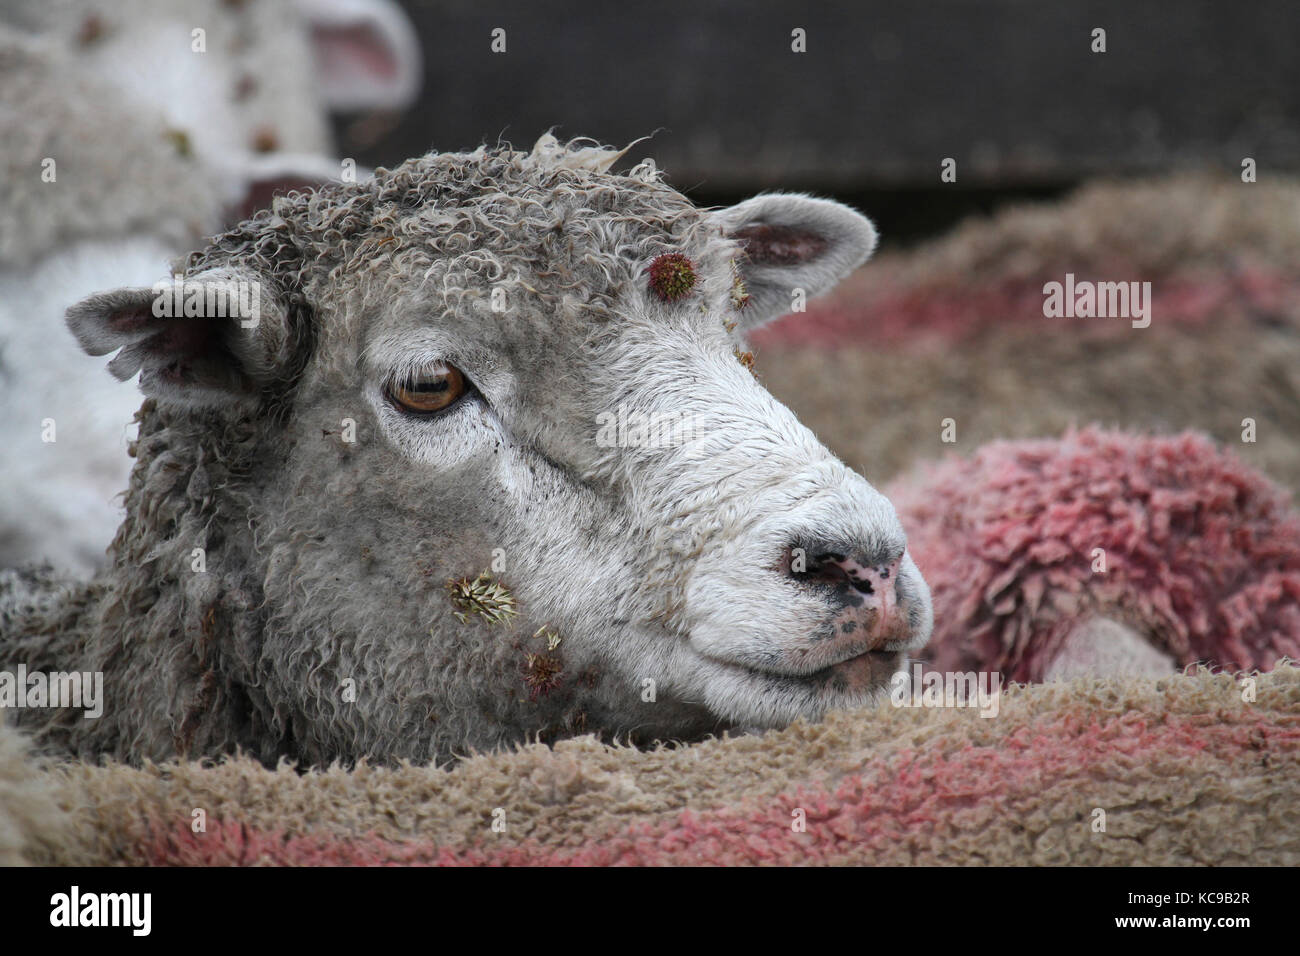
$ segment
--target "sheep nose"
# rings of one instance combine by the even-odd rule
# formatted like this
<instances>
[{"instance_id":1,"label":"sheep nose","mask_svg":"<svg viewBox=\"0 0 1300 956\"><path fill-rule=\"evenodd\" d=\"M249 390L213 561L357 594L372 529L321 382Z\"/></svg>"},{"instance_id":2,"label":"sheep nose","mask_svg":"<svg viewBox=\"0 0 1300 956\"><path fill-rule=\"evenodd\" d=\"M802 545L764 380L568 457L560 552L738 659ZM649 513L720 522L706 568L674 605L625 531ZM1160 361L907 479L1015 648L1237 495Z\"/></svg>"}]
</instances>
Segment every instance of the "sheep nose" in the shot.
<instances>
[{"instance_id":1,"label":"sheep nose","mask_svg":"<svg viewBox=\"0 0 1300 956\"><path fill-rule=\"evenodd\" d=\"M865 628L873 649L877 649L897 635L896 613L898 609L896 586L902 554L869 557L864 554L855 556L833 551L819 551L807 558L807 568L800 572L797 565L792 565L791 576L799 581L814 582L833 587L836 595L845 606L843 614Z\"/></svg>"}]
</instances>

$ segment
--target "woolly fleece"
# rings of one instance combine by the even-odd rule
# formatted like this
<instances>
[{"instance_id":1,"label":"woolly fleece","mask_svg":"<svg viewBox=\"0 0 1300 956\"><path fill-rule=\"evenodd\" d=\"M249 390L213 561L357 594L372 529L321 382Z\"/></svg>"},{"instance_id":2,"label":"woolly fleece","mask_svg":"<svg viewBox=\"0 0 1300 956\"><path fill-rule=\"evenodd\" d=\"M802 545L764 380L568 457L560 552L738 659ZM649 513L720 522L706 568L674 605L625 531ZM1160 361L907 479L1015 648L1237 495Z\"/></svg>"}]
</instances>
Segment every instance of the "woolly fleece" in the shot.
<instances>
[{"instance_id":1,"label":"woolly fleece","mask_svg":"<svg viewBox=\"0 0 1300 956\"><path fill-rule=\"evenodd\" d=\"M1255 678L1257 700L1243 701L1244 685L1232 676L1205 671L1162 679L1091 679L1007 689L996 719L969 710L895 708L886 702L871 710L836 713L817 724L654 751L605 746L588 737L470 758L449 769L411 766L297 773L285 766L273 772L248 759L128 767L69 764L43 774L71 819L65 830L45 830L32 862L59 864L223 863L790 864L1295 865L1300 862L1300 812L1293 798L1300 781L1300 668L1284 667ZM207 833L192 833L192 809L207 810ZM507 832L491 833L492 810L506 809ZM807 833L792 832L792 809L807 813ZM1106 832L1093 832L1096 809L1106 811Z\"/></svg>"},{"instance_id":2,"label":"woolly fleece","mask_svg":"<svg viewBox=\"0 0 1300 956\"><path fill-rule=\"evenodd\" d=\"M969 459L955 458L895 482L890 492L909 535L909 545L932 588L936 628L923 656L939 670L995 669L1013 681L1040 681L1068 633L1092 615L1102 615L1130 627L1183 665L1205 661L1232 670L1271 667L1281 656L1300 658L1300 518L1281 489L1199 434L1148 437L1088 428L1053 441L992 442ZM1097 568L1096 548L1104 549L1105 572Z\"/></svg>"}]
</instances>

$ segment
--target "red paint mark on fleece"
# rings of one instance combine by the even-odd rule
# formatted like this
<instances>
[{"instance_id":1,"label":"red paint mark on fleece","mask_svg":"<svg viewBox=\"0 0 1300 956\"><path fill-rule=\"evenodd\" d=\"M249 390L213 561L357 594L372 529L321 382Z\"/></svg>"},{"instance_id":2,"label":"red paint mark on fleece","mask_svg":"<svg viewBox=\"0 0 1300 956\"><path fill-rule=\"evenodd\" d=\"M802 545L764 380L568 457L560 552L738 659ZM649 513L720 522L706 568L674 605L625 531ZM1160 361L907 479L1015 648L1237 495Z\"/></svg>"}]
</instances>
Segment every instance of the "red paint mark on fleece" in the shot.
<instances>
[{"instance_id":1,"label":"red paint mark on fleece","mask_svg":"<svg viewBox=\"0 0 1300 956\"><path fill-rule=\"evenodd\" d=\"M1231 671L1271 668L1282 656L1300 660L1300 517L1285 491L1208 439L1194 433L1152 438L1088 427L1055 440L993 441L966 458L951 457L921 474L898 479L885 489L908 533L909 549L931 589L936 627L923 656L936 671L998 670L1009 681L1042 681L1065 634L1084 614L1099 611L1155 636L1180 667L1203 661ZM1105 550L1106 574L1093 573L1096 547Z\"/></svg>"},{"instance_id":2,"label":"red paint mark on fleece","mask_svg":"<svg viewBox=\"0 0 1300 956\"><path fill-rule=\"evenodd\" d=\"M1300 721L1288 716L1260 717L1247 705L1194 716L1151 716L1134 711L1120 714L1070 709L1021 728L987 746L969 745L947 754L924 749L902 751L888 759L871 760L832 789L816 785L761 804L683 812L667 825L634 824L612 833L588 833L582 846L553 849L529 840L511 844L509 835L464 846L421 840L394 843L372 835L348 837L258 831L233 821L212 821L208 833L193 834L187 825L155 828L140 849L140 862L150 865L608 865L865 864L910 842L941 855L946 836L966 838L990 824L1002 824L1053 784L1079 795L1080 820L1087 819L1095 799L1088 796L1091 786L1140 766L1144 778L1233 777L1245 759L1294 761L1300 754ZM793 833L791 811L798 806L806 812L807 832ZM1122 833L1123 807L1111 811L1111 827Z\"/></svg>"}]
</instances>

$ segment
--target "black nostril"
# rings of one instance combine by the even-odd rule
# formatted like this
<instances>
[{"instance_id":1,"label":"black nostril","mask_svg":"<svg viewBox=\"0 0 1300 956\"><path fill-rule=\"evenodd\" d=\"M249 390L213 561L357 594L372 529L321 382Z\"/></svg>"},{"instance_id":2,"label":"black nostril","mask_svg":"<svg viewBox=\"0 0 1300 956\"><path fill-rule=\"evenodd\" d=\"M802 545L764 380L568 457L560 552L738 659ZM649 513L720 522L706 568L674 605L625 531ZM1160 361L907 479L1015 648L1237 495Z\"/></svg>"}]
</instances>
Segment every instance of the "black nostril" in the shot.
<instances>
[{"instance_id":1,"label":"black nostril","mask_svg":"<svg viewBox=\"0 0 1300 956\"><path fill-rule=\"evenodd\" d=\"M812 547L792 545L785 550L785 572L797 580L851 585L854 590L863 594L874 594L877 585L890 580L897 569L897 558L893 553L885 554L878 548L861 552L822 550Z\"/></svg>"}]
</instances>

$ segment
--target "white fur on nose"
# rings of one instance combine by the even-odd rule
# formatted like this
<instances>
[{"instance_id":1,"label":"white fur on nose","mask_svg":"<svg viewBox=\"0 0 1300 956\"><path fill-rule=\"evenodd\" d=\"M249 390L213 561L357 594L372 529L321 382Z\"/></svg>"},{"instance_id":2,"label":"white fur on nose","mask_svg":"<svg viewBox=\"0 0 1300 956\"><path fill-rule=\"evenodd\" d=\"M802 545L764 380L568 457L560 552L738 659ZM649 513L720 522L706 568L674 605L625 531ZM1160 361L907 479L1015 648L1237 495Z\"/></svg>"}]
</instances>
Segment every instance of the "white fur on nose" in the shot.
<instances>
[{"instance_id":1,"label":"white fur on nose","mask_svg":"<svg viewBox=\"0 0 1300 956\"><path fill-rule=\"evenodd\" d=\"M780 555L795 541L828 539L860 542L859 548L873 550L895 542L900 550L905 539L891 503L853 472L828 456L793 473L786 482L755 491L752 497L752 511L722 546L703 550L695 563L686 597L691 646L704 655L753 667L772 667L807 648L814 636L824 632L838 609L823 594L800 587L779 565ZM811 656L808 669L814 669L821 659Z\"/></svg>"},{"instance_id":2,"label":"white fur on nose","mask_svg":"<svg viewBox=\"0 0 1300 956\"><path fill-rule=\"evenodd\" d=\"M624 489L639 523L649 533L648 550L654 562L646 586L676 593L673 618L696 654L753 668L786 670L816 635L824 634L836 610L825 596L797 586L780 566L783 554L798 541L845 541L854 552L900 554L906 539L891 502L838 460L728 353L677 330L655 329L655 360L628 374L633 386L620 397L646 415L687 415L692 421L691 440L672 447L612 450L601 464ZM805 670L812 671L820 659L813 653ZM631 335L620 342L626 351Z\"/></svg>"}]
</instances>

